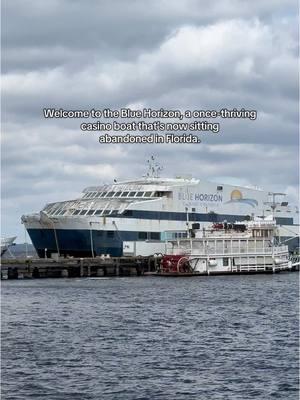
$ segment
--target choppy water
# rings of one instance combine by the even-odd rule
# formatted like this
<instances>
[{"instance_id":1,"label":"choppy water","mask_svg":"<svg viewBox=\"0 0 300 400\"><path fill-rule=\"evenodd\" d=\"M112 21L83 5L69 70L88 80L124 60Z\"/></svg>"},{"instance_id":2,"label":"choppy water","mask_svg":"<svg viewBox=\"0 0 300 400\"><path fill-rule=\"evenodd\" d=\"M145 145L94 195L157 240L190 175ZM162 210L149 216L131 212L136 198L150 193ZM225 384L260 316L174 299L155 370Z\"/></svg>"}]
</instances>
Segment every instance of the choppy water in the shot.
<instances>
[{"instance_id":1,"label":"choppy water","mask_svg":"<svg viewBox=\"0 0 300 400\"><path fill-rule=\"evenodd\" d=\"M2 283L2 399L45 399L50 400L97 399L148 399L175 400L190 399L286 399L298 399L298 273L274 275L177 278L133 278L6 281Z\"/></svg>"}]
</instances>

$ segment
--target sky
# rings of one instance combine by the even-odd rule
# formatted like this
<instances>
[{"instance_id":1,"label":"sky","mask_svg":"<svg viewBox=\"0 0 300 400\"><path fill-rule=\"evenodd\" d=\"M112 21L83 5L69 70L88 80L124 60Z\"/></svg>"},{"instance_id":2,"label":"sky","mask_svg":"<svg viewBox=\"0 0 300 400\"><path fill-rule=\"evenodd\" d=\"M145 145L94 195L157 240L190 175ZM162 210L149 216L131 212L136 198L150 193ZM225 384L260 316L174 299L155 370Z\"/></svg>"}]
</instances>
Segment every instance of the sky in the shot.
<instances>
[{"instance_id":1,"label":"sky","mask_svg":"<svg viewBox=\"0 0 300 400\"><path fill-rule=\"evenodd\" d=\"M140 177L146 172L146 160L153 154L163 166L163 175L170 177L183 174L215 181L259 186L271 191L285 191L293 203L298 202L299 184L299 163L298 2L293 0L213 0L209 2L196 0L151 0L55 0L44 2L36 0L2 0L2 29L1 176L2 180L1 227L2 235L18 235L17 242L24 242L24 229L19 220L23 214L40 211L46 203L78 197L84 187L124 179ZM200 133L201 144L98 144L98 132L84 132L79 129L82 121L70 119L44 119L43 108L70 109L134 108L197 110L231 108L257 110L257 119L253 121L241 119L219 121L222 128L218 134Z\"/></svg>"}]
</instances>

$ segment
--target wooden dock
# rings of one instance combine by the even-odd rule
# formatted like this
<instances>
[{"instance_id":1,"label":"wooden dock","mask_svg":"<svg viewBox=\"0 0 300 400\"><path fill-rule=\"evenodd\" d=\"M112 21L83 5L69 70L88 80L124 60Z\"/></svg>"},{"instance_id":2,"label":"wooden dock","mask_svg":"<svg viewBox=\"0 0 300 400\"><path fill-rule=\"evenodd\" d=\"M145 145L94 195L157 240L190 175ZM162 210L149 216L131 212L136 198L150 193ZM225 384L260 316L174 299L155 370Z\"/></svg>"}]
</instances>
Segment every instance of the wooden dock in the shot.
<instances>
[{"instance_id":1,"label":"wooden dock","mask_svg":"<svg viewBox=\"0 0 300 400\"><path fill-rule=\"evenodd\" d=\"M72 258L60 258L54 259L48 258L44 259L34 258L29 258L1 259L1 280L14 279L53 278L67 278L121 276L185 276L182 274L162 274L159 269L161 257L130 257L118 257ZM299 271L299 255L293 260L293 267L284 269L278 268L261 269L251 266L224 272L209 272L186 274L190 276L251 274Z\"/></svg>"},{"instance_id":2,"label":"wooden dock","mask_svg":"<svg viewBox=\"0 0 300 400\"><path fill-rule=\"evenodd\" d=\"M50 258L46 259L35 259L31 258L25 259L1 259L1 279L20 279L43 278L57 278L90 277L117 276L140 276L149 273L155 272L160 261L158 257L113 257L107 258L98 257L94 258L60 258L55 260Z\"/></svg>"}]
</instances>

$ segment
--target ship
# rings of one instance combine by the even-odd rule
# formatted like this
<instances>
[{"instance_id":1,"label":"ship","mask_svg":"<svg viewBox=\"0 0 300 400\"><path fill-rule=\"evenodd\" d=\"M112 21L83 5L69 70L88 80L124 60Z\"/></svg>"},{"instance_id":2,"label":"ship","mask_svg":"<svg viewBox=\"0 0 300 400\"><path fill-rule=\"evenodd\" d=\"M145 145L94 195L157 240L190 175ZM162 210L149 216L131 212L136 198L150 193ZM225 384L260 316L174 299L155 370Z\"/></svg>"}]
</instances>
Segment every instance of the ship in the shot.
<instances>
[{"instance_id":1,"label":"ship","mask_svg":"<svg viewBox=\"0 0 300 400\"><path fill-rule=\"evenodd\" d=\"M211 182L203 179L198 179L188 176L178 176L174 178L164 178L160 176L162 169L152 156L148 163L148 172L141 178L119 182L115 180L111 183L88 187L84 189L81 196L75 199L55 202L46 204L40 212L23 215L21 219L39 256L43 258L55 255L67 257L95 257L103 254L118 257L123 255L123 241L164 241L166 231L189 231L196 222L201 228L205 228L214 223L224 222L233 223L237 221L251 220L255 217L272 215L278 226L279 241L288 243L290 250L299 246L298 232L299 228L299 210L297 206L290 205L283 193L272 193L256 187L249 187Z\"/></svg>"},{"instance_id":2,"label":"ship","mask_svg":"<svg viewBox=\"0 0 300 400\"><path fill-rule=\"evenodd\" d=\"M12 246L16 238L16 236L12 237L1 237L1 256L3 256L6 251L7 251L10 246Z\"/></svg>"},{"instance_id":3,"label":"ship","mask_svg":"<svg viewBox=\"0 0 300 400\"><path fill-rule=\"evenodd\" d=\"M275 238L278 233L278 227L272 216L262 218L256 217L252 220L239 222L232 224L226 222L213 224L208 228L199 229L198 226L191 231L191 237L179 237L179 232L169 232L174 236L166 241L166 254L162 257L157 276L186 276L243 273L278 272L292 270L299 266L299 259L293 262L289 254L288 245L284 244L278 244Z\"/></svg>"}]
</instances>

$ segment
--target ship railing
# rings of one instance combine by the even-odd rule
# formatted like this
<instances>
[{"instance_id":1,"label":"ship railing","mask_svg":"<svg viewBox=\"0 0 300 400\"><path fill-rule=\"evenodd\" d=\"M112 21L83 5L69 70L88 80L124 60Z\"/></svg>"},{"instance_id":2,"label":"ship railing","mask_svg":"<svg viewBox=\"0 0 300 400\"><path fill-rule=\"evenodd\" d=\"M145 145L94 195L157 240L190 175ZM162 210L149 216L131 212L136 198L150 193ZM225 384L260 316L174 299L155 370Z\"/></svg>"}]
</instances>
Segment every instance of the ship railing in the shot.
<instances>
[{"instance_id":1,"label":"ship railing","mask_svg":"<svg viewBox=\"0 0 300 400\"><path fill-rule=\"evenodd\" d=\"M240 265L232 266L231 271L234 272L253 272L266 271L271 270L275 272L277 271L281 271L289 269L289 265L287 262L279 265L253 265Z\"/></svg>"},{"instance_id":2,"label":"ship railing","mask_svg":"<svg viewBox=\"0 0 300 400\"><path fill-rule=\"evenodd\" d=\"M231 242L227 243L224 241L213 240L200 242L187 239L180 239L176 241L167 241L168 248L174 252L179 251L188 254L198 254L231 255L229 254L237 255L250 254L248 255L263 254L273 256L288 253L288 245L272 246L269 241L264 240L262 241L250 240L252 241L244 240L240 240L236 242Z\"/></svg>"},{"instance_id":3,"label":"ship railing","mask_svg":"<svg viewBox=\"0 0 300 400\"><path fill-rule=\"evenodd\" d=\"M169 249L174 253L191 254L207 255L208 254L212 256L217 256L223 255L227 256L234 255L239 255L243 256L247 255L251 256L252 255L257 255L261 254L271 256L275 256L285 254L289 253L287 249L277 250L272 250L263 248L259 249L246 251L242 251L238 249L232 249L232 251L228 250L228 249L224 251L220 250L219 251L215 249L195 249L180 247L176 247L176 246Z\"/></svg>"}]
</instances>

